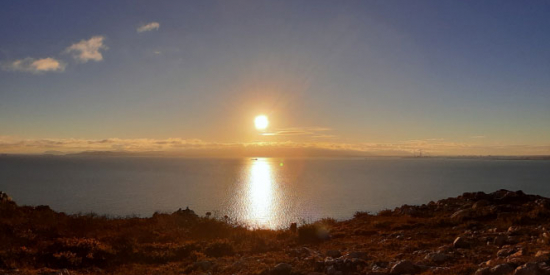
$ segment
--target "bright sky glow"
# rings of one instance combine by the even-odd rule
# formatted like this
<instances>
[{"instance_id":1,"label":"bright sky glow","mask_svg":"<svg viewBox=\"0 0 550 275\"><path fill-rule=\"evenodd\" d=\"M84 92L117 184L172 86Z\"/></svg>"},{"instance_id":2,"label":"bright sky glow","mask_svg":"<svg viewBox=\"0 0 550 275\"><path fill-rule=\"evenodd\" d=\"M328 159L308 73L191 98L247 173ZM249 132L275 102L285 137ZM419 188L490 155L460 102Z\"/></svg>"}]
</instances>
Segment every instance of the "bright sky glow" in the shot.
<instances>
[{"instance_id":1,"label":"bright sky glow","mask_svg":"<svg viewBox=\"0 0 550 275\"><path fill-rule=\"evenodd\" d=\"M263 1L168 1L136 3L121 1L65 1L59 5L41 1L22 0L3 3L0 17L0 153L41 153L45 151L76 152L89 150L112 151L154 151L187 152L195 148L216 156L215 150L264 152L286 154L316 150L343 151L353 154L410 155L421 150L428 155L550 155L550 19L550 5L544 1L367 1ZM270 127L252 127L250 120L260 113L270 114Z\"/></svg>"}]
</instances>

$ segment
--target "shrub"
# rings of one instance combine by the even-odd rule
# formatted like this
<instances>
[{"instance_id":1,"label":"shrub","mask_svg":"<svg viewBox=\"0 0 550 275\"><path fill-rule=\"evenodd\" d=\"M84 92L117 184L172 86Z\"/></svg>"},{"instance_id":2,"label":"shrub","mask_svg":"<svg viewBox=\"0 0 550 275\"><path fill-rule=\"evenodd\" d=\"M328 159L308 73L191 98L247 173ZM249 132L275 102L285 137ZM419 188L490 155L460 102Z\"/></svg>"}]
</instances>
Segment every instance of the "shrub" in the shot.
<instances>
[{"instance_id":1,"label":"shrub","mask_svg":"<svg viewBox=\"0 0 550 275\"><path fill-rule=\"evenodd\" d=\"M368 212L357 211L354 215L354 217L355 219L366 218L371 216L372 215Z\"/></svg>"},{"instance_id":2,"label":"shrub","mask_svg":"<svg viewBox=\"0 0 550 275\"><path fill-rule=\"evenodd\" d=\"M329 235L328 234L328 230L325 228L317 224L308 224L302 226L298 228L298 241L301 243L310 243L319 242L328 239Z\"/></svg>"},{"instance_id":3,"label":"shrub","mask_svg":"<svg viewBox=\"0 0 550 275\"><path fill-rule=\"evenodd\" d=\"M205 250L205 254L210 257L220 257L233 255L234 253L233 245L227 241L216 241L207 246Z\"/></svg>"},{"instance_id":4,"label":"shrub","mask_svg":"<svg viewBox=\"0 0 550 275\"><path fill-rule=\"evenodd\" d=\"M324 218L316 222L315 224L318 224L326 226L333 226L338 222L333 218L332 218L326 217L328 218Z\"/></svg>"},{"instance_id":5,"label":"shrub","mask_svg":"<svg viewBox=\"0 0 550 275\"><path fill-rule=\"evenodd\" d=\"M385 217L392 216L393 213L392 210L388 209L383 209L385 210L382 210L378 212L378 216L379 216Z\"/></svg>"},{"instance_id":6,"label":"shrub","mask_svg":"<svg viewBox=\"0 0 550 275\"><path fill-rule=\"evenodd\" d=\"M45 255L47 262L54 263L55 266L60 267L65 267L69 266L73 267L94 266L102 266L106 265L107 261L112 258L113 255L112 248L94 239L88 238L59 238L50 246L46 250L44 255Z\"/></svg>"},{"instance_id":7,"label":"shrub","mask_svg":"<svg viewBox=\"0 0 550 275\"><path fill-rule=\"evenodd\" d=\"M143 263L165 264L166 263L179 260L190 256L192 252L196 251L198 247L194 244L183 245L174 243L151 243L147 244L141 245L133 258L133 261Z\"/></svg>"},{"instance_id":8,"label":"shrub","mask_svg":"<svg viewBox=\"0 0 550 275\"><path fill-rule=\"evenodd\" d=\"M389 229L392 223L391 221L376 221L372 223L373 227L379 229Z\"/></svg>"}]
</instances>

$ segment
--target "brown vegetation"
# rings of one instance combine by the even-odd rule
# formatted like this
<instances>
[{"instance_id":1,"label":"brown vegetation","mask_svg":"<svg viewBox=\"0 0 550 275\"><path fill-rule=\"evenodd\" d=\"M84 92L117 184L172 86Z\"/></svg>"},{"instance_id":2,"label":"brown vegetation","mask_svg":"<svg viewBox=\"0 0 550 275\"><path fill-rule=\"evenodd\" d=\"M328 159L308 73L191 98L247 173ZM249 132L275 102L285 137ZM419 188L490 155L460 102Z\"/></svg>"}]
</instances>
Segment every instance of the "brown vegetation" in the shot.
<instances>
[{"instance_id":1,"label":"brown vegetation","mask_svg":"<svg viewBox=\"0 0 550 275\"><path fill-rule=\"evenodd\" d=\"M30 207L17 205L4 194L0 192L0 274L37 274L55 272L51 274L174 274L309 274L313 272L331 274L493 274L548 274L546 263L550 258L550 199L516 192L501 190L490 194L480 193L466 193L461 196L419 206L404 206L391 210L385 210L376 215L359 212L350 220L338 222L332 219L324 219L318 222L301 226L294 230L253 230L222 220L199 216L187 209L168 214L157 213L149 218L132 218L116 219L93 215L69 215L55 212L46 206Z\"/></svg>"}]
</instances>

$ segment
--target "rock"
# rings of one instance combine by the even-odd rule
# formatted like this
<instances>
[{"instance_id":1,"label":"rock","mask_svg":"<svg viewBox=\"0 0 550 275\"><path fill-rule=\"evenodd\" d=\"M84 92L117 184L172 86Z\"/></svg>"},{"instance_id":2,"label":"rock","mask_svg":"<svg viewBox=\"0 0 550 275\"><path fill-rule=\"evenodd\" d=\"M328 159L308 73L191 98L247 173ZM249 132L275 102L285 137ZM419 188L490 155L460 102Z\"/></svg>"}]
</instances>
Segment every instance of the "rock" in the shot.
<instances>
[{"instance_id":1,"label":"rock","mask_svg":"<svg viewBox=\"0 0 550 275\"><path fill-rule=\"evenodd\" d=\"M198 215L192 210L187 207L185 208L187 209L180 209L173 213L173 215L176 215L187 218L194 219L198 218Z\"/></svg>"},{"instance_id":2,"label":"rock","mask_svg":"<svg viewBox=\"0 0 550 275\"><path fill-rule=\"evenodd\" d=\"M540 275L544 274L543 271L541 271L536 263L527 263L519 267L517 267L513 274L516 275Z\"/></svg>"},{"instance_id":3,"label":"rock","mask_svg":"<svg viewBox=\"0 0 550 275\"><path fill-rule=\"evenodd\" d=\"M424 259L434 263L442 263L446 261L450 258L449 256L443 253L430 253L426 255Z\"/></svg>"},{"instance_id":4,"label":"rock","mask_svg":"<svg viewBox=\"0 0 550 275\"><path fill-rule=\"evenodd\" d=\"M70 272L66 269L62 269L58 271L42 273L42 275L70 275Z\"/></svg>"},{"instance_id":5,"label":"rock","mask_svg":"<svg viewBox=\"0 0 550 275\"><path fill-rule=\"evenodd\" d=\"M481 268L477 270L474 274L475 275L490 275L491 273L491 269L488 267L483 267L485 268Z\"/></svg>"},{"instance_id":6,"label":"rock","mask_svg":"<svg viewBox=\"0 0 550 275\"><path fill-rule=\"evenodd\" d=\"M522 258L507 258L506 261L506 263L514 267L520 266L526 263L526 261Z\"/></svg>"},{"instance_id":7,"label":"rock","mask_svg":"<svg viewBox=\"0 0 550 275\"><path fill-rule=\"evenodd\" d=\"M489 266L489 267L494 265L495 261L494 259L490 260L489 260L484 263L482 263L482 265Z\"/></svg>"},{"instance_id":8,"label":"rock","mask_svg":"<svg viewBox=\"0 0 550 275\"><path fill-rule=\"evenodd\" d=\"M506 247L501 249L497 252L497 256L503 258L507 257L512 254L516 252L517 250L514 248L512 248Z\"/></svg>"},{"instance_id":9,"label":"rock","mask_svg":"<svg viewBox=\"0 0 550 275\"><path fill-rule=\"evenodd\" d=\"M511 244L515 244L519 243L519 241L517 237L518 236L508 236L506 242L506 243Z\"/></svg>"},{"instance_id":10,"label":"rock","mask_svg":"<svg viewBox=\"0 0 550 275\"><path fill-rule=\"evenodd\" d=\"M508 258L515 258L520 257L525 255L526 253L525 249L522 248L520 249L508 256Z\"/></svg>"},{"instance_id":11,"label":"rock","mask_svg":"<svg viewBox=\"0 0 550 275\"><path fill-rule=\"evenodd\" d=\"M500 247L506 244L507 240L507 237L503 235L499 235L497 236L496 236L493 242L495 245Z\"/></svg>"},{"instance_id":12,"label":"rock","mask_svg":"<svg viewBox=\"0 0 550 275\"><path fill-rule=\"evenodd\" d=\"M374 264L374 267L373 265L372 270L373 272L388 273L388 269L385 267L379 266L378 264Z\"/></svg>"},{"instance_id":13,"label":"rock","mask_svg":"<svg viewBox=\"0 0 550 275\"><path fill-rule=\"evenodd\" d=\"M461 237L457 237L453 243L453 247L456 248L469 248L470 246L470 244L465 238Z\"/></svg>"},{"instance_id":14,"label":"rock","mask_svg":"<svg viewBox=\"0 0 550 275\"><path fill-rule=\"evenodd\" d=\"M325 265L324 261L316 261L314 264L314 271L321 272L323 272L325 269Z\"/></svg>"},{"instance_id":15,"label":"rock","mask_svg":"<svg viewBox=\"0 0 550 275\"><path fill-rule=\"evenodd\" d=\"M341 256L342 255L340 251L336 250L330 250L326 252L326 255L333 258L337 258Z\"/></svg>"},{"instance_id":16,"label":"rock","mask_svg":"<svg viewBox=\"0 0 550 275\"><path fill-rule=\"evenodd\" d=\"M500 275L511 274L513 271L514 273L514 268L511 266L507 264L501 264L491 268L491 275Z\"/></svg>"},{"instance_id":17,"label":"rock","mask_svg":"<svg viewBox=\"0 0 550 275\"><path fill-rule=\"evenodd\" d=\"M395 264L390 270L390 274L412 274L417 273L418 269L419 270L418 266L407 260L403 260L405 261L400 261Z\"/></svg>"},{"instance_id":18,"label":"rock","mask_svg":"<svg viewBox=\"0 0 550 275\"><path fill-rule=\"evenodd\" d=\"M337 270L333 267L335 266L329 266L326 271L326 274L329 275L335 275L336 271Z\"/></svg>"},{"instance_id":19,"label":"rock","mask_svg":"<svg viewBox=\"0 0 550 275\"><path fill-rule=\"evenodd\" d=\"M279 263L271 270L271 274L276 275L289 275L291 272L292 267L290 264L284 263Z\"/></svg>"},{"instance_id":20,"label":"rock","mask_svg":"<svg viewBox=\"0 0 550 275\"><path fill-rule=\"evenodd\" d=\"M352 259L361 259L365 260L369 257L368 256L367 252L358 251L354 251L347 254L346 257Z\"/></svg>"},{"instance_id":21,"label":"rock","mask_svg":"<svg viewBox=\"0 0 550 275\"><path fill-rule=\"evenodd\" d=\"M335 260L331 257L326 257L324 260L324 265L327 266L331 266L335 264Z\"/></svg>"},{"instance_id":22,"label":"rock","mask_svg":"<svg viewBox=\"0 0 550 275\"><path fill-rule=\"evenodd\" d=\"M0 203L9 203L13 202L12 198L10 197L5 193L1 191L0 192Z\"/></svg>"},{"instance_id":23,"label":"rock","mask_svg":"<svg viewBox=\"0 0 550 275\"><path fill-rule=\"evenodd\" d=\"M550 266L549 266L544 262L542 262L537 264L540 272L546 275L550 274Z\"/></svg>"},{"instance_id":24,"label":"rock","mask_svg":"<svg viewBox=\"0 0 550 275\"><path fill-rule=\"evenodd\" d=\"M535 254L535 258L539 261L546 261L550 260L550 251L539 251Z\"/></svg>"},{"instance_id":25,"label":"rock","mask_svg":"<svg viewBox=\"0 0 550 275\"><path fill-rule=\"evenodd\" d=\"M464 221L475 217L475 211L473 211L470 209L461 209L463 210L459 210L452 214L450 218L451 220L451 221L459 223Z\"/></svg>"},{"instance_id":26,"label":"rock","mask_svg":"<svg viewBox=\"0 0 550 275\"><path fill-rule=\"evenodd\" d=\"M428 269L436 273L443 274L448 274L450 269L449 267L431 267Z\"/></svg>"},{"instance_id":27,"label":"rock","mask_svg":"<svg viewBox=\"0 0 550 275\"><path fill-rule=\"evenodd\" d=\"M510 226L507 231L507 234L512 235L519 235L521 232L522 231L521 228L512 226Z\"/></svg>"},{"instance_id":28,"label":"rock","mask_svg":"<svg viewBox=\"0 0 550 275\"><path fill-rule=\"evenodd\" d=\"M489 205L489 201L485 200L480 200L478 201L472 205L472 209L474 210L479 209L485 206Z\"/></svg>"}]
</instances>

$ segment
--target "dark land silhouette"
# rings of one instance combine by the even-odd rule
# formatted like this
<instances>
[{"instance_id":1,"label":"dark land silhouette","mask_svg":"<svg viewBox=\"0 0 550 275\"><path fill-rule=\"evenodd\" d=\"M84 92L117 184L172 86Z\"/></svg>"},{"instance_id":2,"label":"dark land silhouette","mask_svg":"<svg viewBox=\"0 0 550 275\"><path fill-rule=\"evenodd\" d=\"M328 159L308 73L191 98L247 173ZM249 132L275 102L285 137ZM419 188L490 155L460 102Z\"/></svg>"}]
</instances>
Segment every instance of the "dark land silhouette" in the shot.
<instances>
[{"instance_id":1,"label":"dark land silhouette","mask_svg":"<svg viewBox=\"0 0 550 275\"><path fill-rule=\"evenodd\" d=\"M550 199L517 191L500 190L492 193L465 193L461 196L415 206L404 205L393 210L384 210L376 214L358 212L351 220L341 221L328 218L310 224L304 224L279 230L250 229L231 221L231 217L213 218L208 215L200 216L189 209L180 209L170 214L157 213L150 217L111 218L94 214L69 215L53 211L47 206L19 206L5 193L0 193L0 274L334 274L517 274L550 274Z\"/></svg>"}]
</instances>

